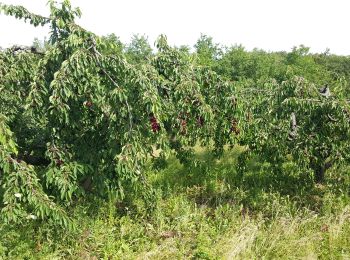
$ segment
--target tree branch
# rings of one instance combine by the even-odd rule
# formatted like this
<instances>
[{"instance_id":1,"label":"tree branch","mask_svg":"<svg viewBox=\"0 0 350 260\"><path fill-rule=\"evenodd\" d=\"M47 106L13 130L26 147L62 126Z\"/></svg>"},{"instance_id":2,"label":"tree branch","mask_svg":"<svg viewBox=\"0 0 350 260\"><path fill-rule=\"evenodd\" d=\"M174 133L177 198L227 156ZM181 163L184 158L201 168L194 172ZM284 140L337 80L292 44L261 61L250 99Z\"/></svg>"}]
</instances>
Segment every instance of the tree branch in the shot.
<instances>
[{"instance_id":1,"label":"tree branch","mask_svg":"<svg viewBox=\"0 0 350 260\"><path fill-rule=\"evenodd\" d=\"M25 46L21 46L15 45L12 47L7 49L9 49L14 55L17 52L29 52L35 54L44 55L45 53L46 52L39 51L36 47L32 46L31 47Z\"/></svg>"}]
</instances>

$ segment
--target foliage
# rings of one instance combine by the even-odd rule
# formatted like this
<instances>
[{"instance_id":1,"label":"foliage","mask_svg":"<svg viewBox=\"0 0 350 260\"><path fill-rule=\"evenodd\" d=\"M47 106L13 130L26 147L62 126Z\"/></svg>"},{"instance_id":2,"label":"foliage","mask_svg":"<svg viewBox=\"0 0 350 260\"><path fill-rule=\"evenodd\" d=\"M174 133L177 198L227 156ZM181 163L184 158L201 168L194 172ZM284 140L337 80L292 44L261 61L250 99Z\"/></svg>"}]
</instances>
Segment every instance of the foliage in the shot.
<instances>
[{"instance_id":1,"label":"foliage","mask_svg":"<svg viewBox=\"0 0 350 260\"><path fill-rule=\"evenodd\" d=\"M1 170L0 174L2 187L3 191L1 195L3 206L1 211L3 219L5 223L22 221L26 219L35 219L39 217L42 218L49 216L57 223L67 226L70 224L68 219L63 209L56 205L43 190L43 188L38 178L33 166L27 164L19 159L14 159L13 156L18 154L18 150L16 144L13 139L13 134L7 125L5 116L0 116L0 160Z\"/></svg>"},{"instance_id":2,"label":"foliage","mask_svg":"<svg viewBox=\"0 0 350 260\"><path fill-rule=\"evenodd\" d=\"M317 63L312 55L309 54L309 48L304 46L303 44L298 47L294 47L291 52L286 55L287 73L289 75L296 75L301 76L312 82L316 84L325 84L331 82L330 74L327 69Z\"/></svg>"},{"instance_id":3,"label":"foliage","mask_svg":"<svg viewBox=\"0 0 350 260\"><path fill-rule=\"evenodd\" d=\"M201 34L194 47L196 52L198 61L197 61L199 65L210 67L213 67L218 59L219 59L222 52L222 51L219 45L213 42L213 38L207 35Z\"/></svg>"},{"instance_id":4,"label":"foliage","mask_svg":"<svg viewBox=\"0 0 350 260\"><path fill-rule=\"evenodd\" d=\"M290 79L297 75L303 77L316 84L322 84L329 83L337 79L331 77L331 72L316 59L316 57L309 53L309 48L302 45L298 47L294 47L291 52L287 53L283 52L268 52L257 49L249 52L241 45L236 45L225 49L227 50L221 56L214 68L217 73L224 76L228 79L236 81L250 79L255 81L264 80L271 78L273 78L280 82Z\"/></svg>"},{"instance_id":5,"label":"foliage","mask_svg":"<svg viewBox=\"0 0 350 260\"><path fill-rule=\"evenodd\" d=\"M229 134L232 115L236 109L230 98L233 89L213 72L193 66L190 55L168 45L164 36L160 37L157 44L158 52L149 64L133 65L126 60L115 37L100 38L75 24L74 19L80 16L80 10L72 8L69 1L65 1L59 6L53 1L49 1L51 13L49 18L39 17L31 14L21 7L1 5L5 13L25 20L40 19L40 24L49 23L51 30L49 45L43 53L33 48L28 49L19 47L2 53L2 59L4 71L0 87L7 92L5 99L9 98L1 113L9 119L8 125L20 144L18 154L8 153L1 158L2 178L5 198L16 189L29 188L26 192L28 199L38 192L47 196L46 202L67 205L86 191L105 194L109 188L115 190L120 198L124 198L124 188L130 186L134 187L147 185L143 170L148 157L152 155L155 147L161 150L161 156L166 157L172 151L187 162L192 147L198 142L208 145L212 138L215 143L215 151L220 152L223 146L233 138ZM136 40L127 53L135 63L143 55L149 56L150 52L144 38ZM27 209L13 199L14 206L3 208L5 218L13 220L21 217ZM58 218L53 206L45 208L45 215L40 210L44 205L44 200L33 200L31 205L37 209L34 213L36 217L42 218L47 215ZM9 177L14 174L24 180L28 174L35 183L35 190L21 182L16 182ZM15 167L7 170L6 159L26 161L21 169ZM20 98L11 92L20 92ZM58 222L66 224L65 217ZM17 206L21 211L13 210Z\"/></svg>"},{"instance_id":6,"label":"foliage","mask_svg":"<svg viewBox=\"0 0 350 260\"><path fill-rule=\"evenodd\" d=\"M289 160L297 163L300 168L305 170L312 169L315 173L316 181L323 181L325 171L332 166L349 161L350 145L348 141L350 137L350 130L349 103L343 96L344 86L340 84L331 88L327 86L320 89L300 76L279 84L275 81L266 82L261 89L241 89L246 94L250 91L254 92L254 101L250 99L244 112L242 127L244 132L241 142L260 155L279 169L283 163Z\"/></svg>"},{"instance_id":7,"label":"foliage","mask_svg":"<svg viewBox=\"0 0 350 260\"><path fill-rule=\"evenodd\" d=\"M313 55L316 63L317 63L324 67L328 70L330 75L333 80L338 81L345 81L347 85L347 90L345 94L346 94L347 98L350 98L349 92L350 86L350 57L348 56L341 56L335 55L328 53L324 53L320 54L317 54Z\"/></svg>"},{"instance_id":8,"label":"foliage","mask_svg":"<svg viewBox=\"0 0 350 260\"><path fill-rule=\"evenodd\" d=\"M251 52L246 51L242 45L237 45L226 49L226 50L222 57L218 62L217 66L215 67L215 71L221 75L223 75L227 78L234 81L247 79L251 79L257 81L260 79L275 78L280 81L285 78L287 68L284 64L284 57L277 53L269 53L256 49Z\"/></svg>"},{"instance_id":9,"label":"foliage","mask_svg":"<svg viewBox=\"0 0 350 260\"><path fill-rule=\"evenodd\" d=\"M117 53L120 55L124 50L125 46L121 41L118 36L117 37L114 33L103 36L102 35L102 40L107 43L105 44L110 47L108 48L110 49L105 48L103 51L103 54L109 54L111 55Z\"/></svg>"},{"instance_id":10,"label":"foliage","mask_svg":"<svg viewBox=\"0 0 350 260\"><path fill-rule=\"evenodd\" d=\"M173 158L169 159L169 167L159 172L152 171L148 174L150 182L156 190L156 209L146 217L147 207L135 194L128 194L133 197L126 203L116 203L111 195L108 201L95 198L87 198L69 212L78 222L78 228L73 231L54 229L48 224L39 225L32 223L23 227L0 224L0 257L7 259L97 259L101 258L122 259L185 259L189 258L202 259L249 259L264 258L268 259L281 258L323 258L327 259L348 258L350 254L350 223L349 192L338 192L349 188L349 179L316 187L304 182L304 174L291 171L284 171L276 175L267 168L258 171L251 167L246 175L240 175L236 170L236 164L239 157L239 147L231 152L226 152L220 161L202 149L196 148L196 159L203 160L208 167L186 168ZM337 170L332 173L342 177L349 168L343 168L342 173Z\"/></svg>"},{"instance_id":11,"label":"foliage","mask_svg":"<svg viewBox=\"0 0 350 260\"><path fill-rule=\"evenodd\" d=\"M169 156L173 155L191 169L201 169L210 167L195 159L194 146L199 145L208 147L218 159L223 155L225 147L233 148L236 141L246 150L237 162L240 177L249 173L250 164L257 155L265 162L254 167L258 174L263 169L276 173L291 171L304 176L304 181L308 183L312 170L318 182L324 182L326 171L332 167L340 167L349 161L349 105L347 89L347 58L342 58L338 64L333 57L312 55L303 44L288 53L271 53L256 49L248 53L241 45L223 49L208 36L202 34L195 46L195 54L186 47L171 47L163 34L156 40L156 52L149 45L147 37L135 35L130 45L124 45L115 34L99 37L76 24L75 19L81 16L80 9L72 7L69 1L65 0L60 4L49 0L50 17L32 14L24 7L0 4L0 10L4 13L29 22L35 26L50 25L49 40L41 44L36 40L32 47L16 46L0 51L0 180L1 216L8 223L37 219L48 219L54 223L69 227L71 222L66 214L67 210L89 192L95 197L113 196L119 201L136 193L148 207L155 209L155 191L147 178L146 165L152 162L155 170L166 167Z\"/></svg>"},{"instance_id":12,"label":"foliage","mask_svg":"<svg viewBox=\"0 0 350 260\"><path fill-rule=\"evenodd\" d=\"M152 51L153 51L150 45L146 36L142 35L133 35L131 42L127 47L125 53L128 61L129 61L134 64L140 64L149 63L146 61L149 61L152 57Z\"/></svg>"}]
</instances>

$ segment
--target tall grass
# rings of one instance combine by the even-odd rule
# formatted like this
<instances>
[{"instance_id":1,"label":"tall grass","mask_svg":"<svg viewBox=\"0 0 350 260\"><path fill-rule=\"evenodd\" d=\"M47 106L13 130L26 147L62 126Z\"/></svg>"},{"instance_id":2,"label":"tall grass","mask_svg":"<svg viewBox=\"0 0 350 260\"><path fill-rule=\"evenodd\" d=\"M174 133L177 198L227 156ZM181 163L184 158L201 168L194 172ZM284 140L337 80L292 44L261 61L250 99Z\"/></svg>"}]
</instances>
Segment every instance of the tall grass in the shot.
<instances>
[{"instance_id":1,"label":"tall grass","mask_svg":"<svg viewBox=\"0 0 350 260\"><path fill-rule=\"evenodd\" d=\"M176 159L169 159L167 168L161 171L149 170L149 180L155 188L154 208L150 213L147 202L131 194L125 201L119 202L112 196L107 200L86 197L85 201L79 201L72 214L77 221L78 228L74 231L55 230L48 224L29 224L22 228L0 225L0 256L5 259L319 259L350 259L350 241L349 168L333 169L329 176L327 184L315 186L305 174L297 171L297 167L290 163L285 165L283 172L277 174L267 165L254 158L249 163L249 169L242 174L235 169L241 148L237 148L218 160L205 151L198 148L195 158L201 162L195 167L183 167Z\"/></svg>"}]
</instances>

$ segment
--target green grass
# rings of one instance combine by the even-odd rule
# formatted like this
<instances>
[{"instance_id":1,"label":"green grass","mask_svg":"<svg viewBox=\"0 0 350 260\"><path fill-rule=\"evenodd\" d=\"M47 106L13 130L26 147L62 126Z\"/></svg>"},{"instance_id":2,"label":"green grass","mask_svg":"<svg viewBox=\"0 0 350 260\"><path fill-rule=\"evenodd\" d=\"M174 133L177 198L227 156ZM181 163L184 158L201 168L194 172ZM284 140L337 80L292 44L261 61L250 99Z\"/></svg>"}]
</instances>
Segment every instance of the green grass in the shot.
<instances>
[{"instance_id":1,"label":"green grass","mask_svg":"<svg viewBox=\"0 0 350 260\"><path fill-rule=\"evenodd\" d=\"M38 225L30 224L22 228L0 225L0 257L7 259L319 259L350 259L350 227L349 168L333 169L325 185L313 185L305 173L300 173L292 163L284 164L284 172L277 174L270 170L269 165L259 163L258 158L249 162L249 170L243 174L237 173L236 166L240 149L236 148L233 152L226 152L222 160L217 160L203 150L197 149L196 158L202 162L197 167L187 168L179 164L178 160L170 159L167 168L158 172L149 169L149 181L155 188L156 197L149 202L130 195L124 202L118 202L112 198L108 201L87 198L77 204L71 215L77 220L77 229L73 231L53 230L49 224ZM150 204L154 207L153 211L146 210Z\"/></svg>"}]
</instances>

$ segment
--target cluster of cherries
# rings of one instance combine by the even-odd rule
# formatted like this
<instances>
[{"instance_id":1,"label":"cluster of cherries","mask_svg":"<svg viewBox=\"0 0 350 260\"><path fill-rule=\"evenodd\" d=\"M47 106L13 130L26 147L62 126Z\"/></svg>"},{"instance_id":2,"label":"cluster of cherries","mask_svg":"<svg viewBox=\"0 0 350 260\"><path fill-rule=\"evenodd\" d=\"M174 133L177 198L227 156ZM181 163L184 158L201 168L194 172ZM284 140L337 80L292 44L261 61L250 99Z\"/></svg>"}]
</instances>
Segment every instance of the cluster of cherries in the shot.
<instances>
[{"instance_id":1,"label":"cluster of cherries","mask_svg":"<svg viewBox=\"0 0 350 260\"><path fill-rule=\"evenodd\" d=\"M58 159L54 162L56 162L56 166L60 167L58 166L61 166L64 162L62 161L64 160Z\"/></svg>"},{"instance_id":2,"label":"cluster of cherries","mask_svg":"<svg viewBox=\"0 0 350 260\"><path fill-rule=\"evenodd\" d=\"M239 135L240 133L240 129L238 127L238 121L234 118L231 122L231 126L230 130L231 134L232 132L236 135Z\"/></svg>"},{"instance_id":3,"label":"cluster of cherries","mask_svg":"<svg viewBox=\"0 0 350 260\"><path fill-rule=\"evenodd\" d=\"M85 106L89 108L92 107L93 104L92 101L90 101L90 100L86 102L85 105Z\"/></svg>"},{"instance_id":4,"label":"cluster of cherries","mask_svg":"<svg viewBox=\"0 0 350 260\"><path fill-rule=\"evenodd\" d=\"M160 125L157 120L153 115L151 115L150 120L151 125L152 129L153 132L155 133L159 131L160 131Z\"/></svg>"},{"instance_id":5,"label":"cluster of cherries","mask_svg":"<svg viewBox=\"0 0 350 260\"><path fill-rule=\"evenodd\" d=\"M185 119L181 119L181 134L186 134L187 130L187 121Z\"/></svg>"},{"instance_id":6,"label":"cluster of cherries","mask_svg":"<svg viewBox=\"0 0 350 260\"><path fill-rule=\"evenodd\" d=\"M151 126L153 132L155 133L159 132L161 128L159 122L158 122L156 117L152 114L151 114L149 119ZM187 120L183 118L181 118L180 121L180 130L182 134L186 134L187 130ZM204 124L204 118L201 116L197 118L197 122L198 126L202 127Z\"/></svg>"}]
</instances>

